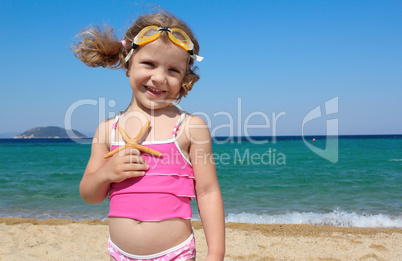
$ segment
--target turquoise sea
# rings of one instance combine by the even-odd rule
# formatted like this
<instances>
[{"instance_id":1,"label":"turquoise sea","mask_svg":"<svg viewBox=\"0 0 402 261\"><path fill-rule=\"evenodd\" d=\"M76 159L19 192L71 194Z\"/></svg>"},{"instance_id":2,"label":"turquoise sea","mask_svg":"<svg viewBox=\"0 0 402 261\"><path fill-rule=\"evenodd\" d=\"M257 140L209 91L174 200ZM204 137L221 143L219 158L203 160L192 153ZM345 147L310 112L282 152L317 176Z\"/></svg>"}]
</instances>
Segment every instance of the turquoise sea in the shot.
<instances>
[{"instance_id":1,"label":"turquoise sea","mask_svg":"<svg viewBox=\"0 0 402 261\"><path fill-rule=\"evenodd\" d=\"M266 137L257 137L251 141L246 138L220 138L215 140L213 145L218 174L224 201L227 222L238 222L272 224L305 224L362 227L402 227L402 135L389 135L385 136L339 136L337 152L338 161L332 162L314 153L305 142L322 150L326 149L326 137L305 137L305 141L300 137L276 137L276 141ZM90 154L90 139L85 143L77 143L70 140L58 139L40 139L36 140L0 139L0 192L0 217L51 218L68 218L77 220L89 218L107 219L108 200L98 205L88 205L79 196L79 183ZM193 204L194 220L198 219L197 207Z\"/></svg>"}]
</instances>

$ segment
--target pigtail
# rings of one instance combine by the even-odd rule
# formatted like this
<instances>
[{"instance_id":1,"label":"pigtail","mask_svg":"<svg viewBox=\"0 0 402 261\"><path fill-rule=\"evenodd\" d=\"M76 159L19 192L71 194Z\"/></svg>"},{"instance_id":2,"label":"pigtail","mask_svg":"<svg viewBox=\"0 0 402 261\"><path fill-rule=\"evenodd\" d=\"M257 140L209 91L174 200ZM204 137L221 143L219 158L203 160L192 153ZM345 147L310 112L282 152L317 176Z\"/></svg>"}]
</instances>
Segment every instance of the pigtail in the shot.
<instances>
[{"instance_id":1,"label":"pigtail","mask_svg":"<svg viewBox=\"0 0 402 261\"><path fill-rule=\"evenodd\" d=\"M90 67L101 67L115 69L121 68L124 61L124 47L121 42L119 42L111 27L107 26L103 29L98 26L94 26L90 28L85 30L84 30L79 34L77 36L79 41L71 47L72 51L73 51L75 56L80 59L83 63Z\"/></svg>"}]
</instances>

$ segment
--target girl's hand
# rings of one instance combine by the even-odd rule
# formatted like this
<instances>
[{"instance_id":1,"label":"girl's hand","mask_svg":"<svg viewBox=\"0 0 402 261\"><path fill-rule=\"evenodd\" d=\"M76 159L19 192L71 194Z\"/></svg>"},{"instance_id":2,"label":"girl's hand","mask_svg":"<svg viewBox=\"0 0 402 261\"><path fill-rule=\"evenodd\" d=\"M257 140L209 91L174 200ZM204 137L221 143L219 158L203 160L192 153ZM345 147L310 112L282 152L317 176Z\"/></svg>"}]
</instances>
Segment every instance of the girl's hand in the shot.
<instances>
[{"instance_id":1,"label":"girl's hand","mask_svg":"<svg viewBox=\"0 0 402 261\"><path fill-rule=\"evenodd\" d=\"M112 124L108 121L103 121L98 127L94 135L94 138L92 142L91 155L82 179L80 183L80 193L82 198L88 203L93 204L97 204L103 201L107 196L112 182L117 183L129 178L143 176L149 168L145 161L138 150L134 148L127 148L117 153L112 157L108 159L103 158L110 151L106 141L110 140L110 136L104 130L112 130Z\"/></svg>"},{"instance_id":2,"label":"girl's hand","mask_svg":"<svg viewBox=\"0 0 402 261\"><path fill-rule=\"evenodd\" d=\"M107 171L105 171L106 179L111 183L117 183L121 182L126 179L134 177L145 176L145 171L149 169L148 165L141 155L139 150L134 148L127 148L117 153L110 158L106 164Z\"/></svg>"}]
</instances>

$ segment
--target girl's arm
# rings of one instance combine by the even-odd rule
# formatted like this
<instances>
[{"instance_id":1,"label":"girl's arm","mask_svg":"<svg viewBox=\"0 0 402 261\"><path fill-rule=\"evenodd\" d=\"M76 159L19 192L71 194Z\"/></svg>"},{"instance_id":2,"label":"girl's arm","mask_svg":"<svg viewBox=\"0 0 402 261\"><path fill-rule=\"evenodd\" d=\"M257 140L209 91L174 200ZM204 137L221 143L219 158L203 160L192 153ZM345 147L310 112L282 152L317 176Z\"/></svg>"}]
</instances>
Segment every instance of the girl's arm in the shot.
<instances>
[{"instance_id":1,"label":"girl's arm","mask_svg":"<svg viewBox=\"0 0 402 261\"><path fill-rule=\"evenodd\" d=\"M110 185L113 182L118 183L128 178L140 176L144 175L144 170L148 169L144 159L140 156L140 152L136 149L132 148L128 148L116 154L109 159L104 159L104 155L108 153L109 151L107 143L107 130L112 129L107 122L102 122L97 129L93 139L90 158L80 184L80 192L81 196L87 203L94 204L100 203L107 197Z\"/></svg>"},{"instance_id":2,"label":"girl's arm","mask_svg":"<svg viewBox=\"0 0 402 261\"><path fill-rule=\"evenodd\" d=\"M196 193L197 201L201 219L206 237L208 248L207 260L223 260L225 252L225 220L223 202L217 177L215 164L212 152L212 142L208 127L200 117L196 116L191 119L189 126L189 130L191 143L190 148L190 156L194 172L196 183L195 189Z\"/></svg>"},{"instance_id":3,"label":"girl's arm","mask_svg":"<svg viewBox=\"0 0 402 261\"><path fill-rule=\"evenodd\" d=\"M106 144L106 130L107 126L106 122L102 122L99 126L96 131L92 142L91 153L88 163L80 184L80 193L82 198L88 203L92 204L96 204L102 202L107 196L109 190L110 182L108 181L104 172L104 166L108 161L102 157L109 151Z\"/></svg>"}]
</instances>

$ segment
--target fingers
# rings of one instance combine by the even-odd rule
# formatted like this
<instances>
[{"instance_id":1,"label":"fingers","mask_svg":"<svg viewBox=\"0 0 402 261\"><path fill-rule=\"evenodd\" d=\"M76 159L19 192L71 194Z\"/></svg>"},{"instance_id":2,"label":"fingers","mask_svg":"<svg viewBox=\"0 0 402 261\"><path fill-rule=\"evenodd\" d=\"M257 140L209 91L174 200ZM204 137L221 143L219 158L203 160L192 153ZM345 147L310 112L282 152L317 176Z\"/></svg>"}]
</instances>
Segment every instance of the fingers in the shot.
<instances>
[{"instance_id":1,"label":"fingers","mask_svg":"<svg viewBox=\"0 0 402 261\"><path fill-rule=\"evenodd\" d=\"M147 163L142 156L133 154L129 154L129 155L124 156L123 161L124 164L145 164Z\"/></svg>"},{"instance_id":2,"label":"fingers","mask_svg":"<svg viewBox=\"0 0 402 261\"><path fill-rule=\"evenodd\" d=\"M140 151L134 148L128 148L125 150L125 154L123 157L124 171L132 172L133 171L145 171L149 169L149 167L147 163L143 157L141 155Z\"/></svg>"},{"instance_id":3,"label":"fingers","mask_svg":"<svg viewBox=\"0 0 402 261\"><path fill-rule=\"evenodd\" d=\"M149 169L149 166L145 160L141 155L141 153L138 149L130 147L126 147L118 153L112 157L110 161L110 165L112 169L112 173L113 173L110 177L111 182L120 182L128 178L144 176L146 171Z\"/></svg>"},{"instance_id":4,"label":"fingers","mask_svg":"<svg viewBox=\"0 0 402 261\"><path fill-rule=\"evenodd\" d=\"M133 155L129 154L122 156L117 155L113 156L111 160L106 163L110 166L110 170L111 171L107 172L108 178L111 183L118 183L129 178L138 177L144 176L149 167L146 161L139 155Z\"/></svg>"},{"instance_id":5,"label":"fingers","mask_svg":"<svg viewBox=\"0 0 402 261\"><path fill-rule=\"evenodd\" d=\"M109 172L108 178L111 183L118 183L130 178L140 177L144 176L146 171L148 167L142 164L123 164L118 167L113 170L115 171Z\"/></svg>"},{"instance_id":6,"label":"fingers","mask_svg":"<svg viewBox=\"0 0 402 261\"><path fill-rule=\"evenodd\" d=\"M126 157L130 159L129 160L126 164L123 164L122 169L123 175L127 178L144 176L146 171L150 168L149 167L145 160L142 158L143 157L130 155Z\"/></svg>"},{"instance_id":7,"label":"fingers","mask_svg":"<svg viewBox=\"0 0 402 261\"><path fill-rule=\"evenodd\" d=\"M136 164L132 163L134 164L126 164L123 169L123 172L128 175L133 176L141 176L145 175L145 171L149 169L149 167L146 163L144 164Z\"/></svg>"},{"instance_id":8,"label":"fingers","mask_svg":"<svg viewBox=\"0 0 402 261\"><path fill-rule=\"evenodd\" d=\"M144 159L141 155L141 153L138 149L132 148L125 148L118 153L112 157L112 159L117 165L124 164L142 164L146 165L146 161Z\"/></svg>"}]
</instances>

